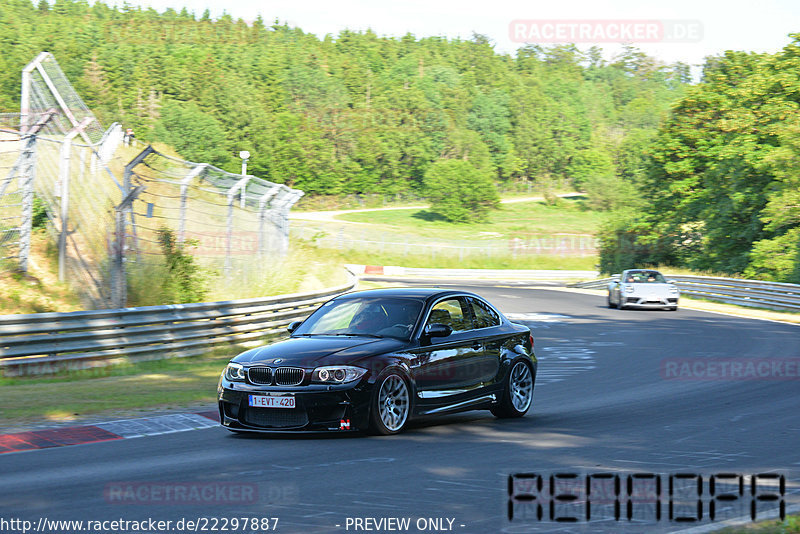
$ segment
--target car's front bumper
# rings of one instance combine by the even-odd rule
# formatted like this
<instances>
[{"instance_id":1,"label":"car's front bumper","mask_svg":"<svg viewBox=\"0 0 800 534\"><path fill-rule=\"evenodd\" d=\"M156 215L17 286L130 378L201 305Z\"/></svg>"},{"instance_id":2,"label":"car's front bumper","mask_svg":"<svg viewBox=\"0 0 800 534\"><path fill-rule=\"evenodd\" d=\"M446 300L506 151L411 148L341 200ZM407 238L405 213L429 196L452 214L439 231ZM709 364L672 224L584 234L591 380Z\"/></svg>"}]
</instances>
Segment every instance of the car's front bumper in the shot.
<instances>
[{"instance_id":1,"label":"car's front bumper","mask_svg":"<svg viewBox=\"0 0 800 534\"><path fill-rule=\"evenodd\" d=\"M678 296L661 297L647 296L627 295L622 298L622 304L627 307L656 308L668 308L677 307L679 298Z\"/></svg>"},{"instance_id":2,"label":"car's front bumper","mask_svg":"<svg viewBox=\"0 0 800 534\"><path fill-rule=\"evenodd\" d=\"M234 430L261 432L339 432L366 430L369 422L369 405L371 397L371 388L366 384L351 386L294 388L262 387L246 384L229 382L222 379L218 389L218 399L221 423L224 427ZM249 396L267 394L290 393L295 397L295 408L262 408L249 406Z\"/></svg>"}]
</instances>

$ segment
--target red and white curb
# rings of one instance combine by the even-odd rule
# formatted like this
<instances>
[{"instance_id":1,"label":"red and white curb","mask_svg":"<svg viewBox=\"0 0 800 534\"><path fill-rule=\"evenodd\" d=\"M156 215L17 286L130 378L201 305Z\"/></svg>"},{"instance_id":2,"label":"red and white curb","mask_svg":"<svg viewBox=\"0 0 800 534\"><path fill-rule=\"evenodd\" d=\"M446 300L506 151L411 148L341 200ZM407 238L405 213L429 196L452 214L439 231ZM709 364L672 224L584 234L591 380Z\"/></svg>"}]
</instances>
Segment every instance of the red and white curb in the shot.
<instances>
[{"instance_id":1,"label":"red and white curb","mask_svg":"<svg viewBox=\"0 0 800 534\"><path fill-rule=\"evenodd\" d=\"M0 435L0 454L6 453L116 440L173 433L219 426L217 411L172 414L142 418L112 421L90 425L31 431Z\"/></svg>"}]
</instances>

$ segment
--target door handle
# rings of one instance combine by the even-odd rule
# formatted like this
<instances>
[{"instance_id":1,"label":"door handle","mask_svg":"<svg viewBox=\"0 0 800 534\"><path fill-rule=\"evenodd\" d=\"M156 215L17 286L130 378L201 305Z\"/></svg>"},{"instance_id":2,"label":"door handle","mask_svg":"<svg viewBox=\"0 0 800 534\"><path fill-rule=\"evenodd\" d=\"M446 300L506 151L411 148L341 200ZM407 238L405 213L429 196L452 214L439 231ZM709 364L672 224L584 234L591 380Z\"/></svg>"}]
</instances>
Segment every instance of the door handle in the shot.
<instances>
[{"instance_id":1,"label":"door handle","mask_svg":"<svg viewBox=\"0 0 800 534\"><path fill-rule=\"evenodd\" d=\"M480 350L483 346L481 342L475 341L474 343L473 341L472 348L475 350Z\"/></svg>"}]
</instances>

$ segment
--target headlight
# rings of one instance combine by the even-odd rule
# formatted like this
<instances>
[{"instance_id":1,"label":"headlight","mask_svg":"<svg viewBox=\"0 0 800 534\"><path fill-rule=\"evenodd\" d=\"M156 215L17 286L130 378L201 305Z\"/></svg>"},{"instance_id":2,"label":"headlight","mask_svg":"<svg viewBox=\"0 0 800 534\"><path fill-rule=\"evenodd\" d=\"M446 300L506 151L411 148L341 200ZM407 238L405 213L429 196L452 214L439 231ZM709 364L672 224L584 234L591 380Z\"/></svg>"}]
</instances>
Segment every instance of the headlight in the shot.
<instances>
[{"instance_id":1,"label":"headlight","mask_svg":"<svg viewBox=\"0 0 800 534\"><path fill-rule=\"evenodd\" d=\"M626 293L633 293L634 291L634 286L632 285L625 285L624 288Z\"/></svg>"},{"instance_id":2,"label":"headlight","mask_svg":"<svg viewBox=\"0 0 800 534\"><path fill-rule=\"evenodd\" d=\"M244 368L241 364L230 362L227 366L224 372L224 375L227 380L234 381L245 381L245 372Z\"/></svg>"},{"instance_id":3,"label":"headlight","mask_svg":"<svg viewBox=\"0 0 800 534\"><path fill-rule=\"evenodd\" d=\"M670 286L669 289L670 293L671 293L675 294L679 292L678 288L675 286Z\"/></svg>"},{"instance_id":4,"label":"headlight","mask_svg":"<svg viewBox=\"0 0 800 534\"><path fill-rule=\"evenodd\" d=\"M339 384L353 381L362 377L368 370L359 367L349 366L326 366L317 368L312 372L312 382L334 384Z\"/></svg>"}]
</instances>

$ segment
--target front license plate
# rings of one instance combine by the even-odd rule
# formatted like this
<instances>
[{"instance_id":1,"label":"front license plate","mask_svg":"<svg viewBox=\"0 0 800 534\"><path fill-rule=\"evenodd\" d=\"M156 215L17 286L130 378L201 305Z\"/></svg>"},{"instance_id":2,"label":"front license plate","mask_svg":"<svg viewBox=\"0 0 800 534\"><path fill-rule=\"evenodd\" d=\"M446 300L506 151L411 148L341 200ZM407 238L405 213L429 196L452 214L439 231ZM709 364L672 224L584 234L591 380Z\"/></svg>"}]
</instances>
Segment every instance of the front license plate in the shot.
<instances>
[{"instance_id":1,"label":"front license plate","mask_svg":"<svg viewBox=\"0 0 800 534\"><path fill-rule=\"evenodd\" d=\"M254 407L279 408L295 408L295 400L294 396L288 395L249 395L249 406Z\"/></svg>"}]
</instances>

